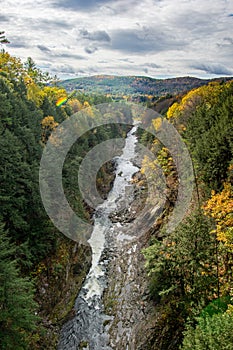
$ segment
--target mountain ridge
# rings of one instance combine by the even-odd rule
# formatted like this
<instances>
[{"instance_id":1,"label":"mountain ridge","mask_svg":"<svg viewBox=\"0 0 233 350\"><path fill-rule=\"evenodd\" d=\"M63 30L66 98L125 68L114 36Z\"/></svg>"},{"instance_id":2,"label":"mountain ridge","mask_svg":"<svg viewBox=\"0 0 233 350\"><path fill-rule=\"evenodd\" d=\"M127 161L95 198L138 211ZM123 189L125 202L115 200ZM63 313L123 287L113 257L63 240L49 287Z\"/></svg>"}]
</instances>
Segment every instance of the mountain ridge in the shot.
<instances>
[{"instance_id":1,"label":"mountain ridge","mask_svg":"<svg viewBox=\"0 0 233 350\"><path fill-rule=\"evenodd\" d=\"M168 94L174 95L183 93L197 87L216 81L222 81L233 80L233 77L223 77L211 79L205 79L189 76L161 79L153 78L145 76L127 76L105 75L92 75L94 76L87 77L68 79L59 82L59 85L63 86L68 92L75 90L84 93L92 94L94 93L116 95L116 96L131 95L135 96L148 94L159 97Z\"/></svg>"}]
</instances>

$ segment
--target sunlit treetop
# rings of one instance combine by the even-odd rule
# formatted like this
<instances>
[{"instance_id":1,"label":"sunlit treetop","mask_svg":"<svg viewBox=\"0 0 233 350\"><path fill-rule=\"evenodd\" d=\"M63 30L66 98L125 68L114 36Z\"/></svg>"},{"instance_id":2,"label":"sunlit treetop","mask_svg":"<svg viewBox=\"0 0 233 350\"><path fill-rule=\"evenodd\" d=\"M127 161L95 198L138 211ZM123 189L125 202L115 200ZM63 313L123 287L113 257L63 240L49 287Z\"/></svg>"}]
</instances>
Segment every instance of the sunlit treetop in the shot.
<instances>
[{"instance_id":1,"label":"sunlit treetop","mask_svg":"<svg viewBox=\"0 0 233 350\"><path fill-rule=\"evenodd\" d=\"M189 92L182 98L181 102L176 102L168 109L167 114L167 119L177 118L181 116L186 116L191 115L193 111L195 111L198 106L205 103L207 108L210 108L217 102L219 95L223 90L223 85L217 82L212 82L207 85L202 86L198 88L194 89Z\"/></svg>"}]
</instances>

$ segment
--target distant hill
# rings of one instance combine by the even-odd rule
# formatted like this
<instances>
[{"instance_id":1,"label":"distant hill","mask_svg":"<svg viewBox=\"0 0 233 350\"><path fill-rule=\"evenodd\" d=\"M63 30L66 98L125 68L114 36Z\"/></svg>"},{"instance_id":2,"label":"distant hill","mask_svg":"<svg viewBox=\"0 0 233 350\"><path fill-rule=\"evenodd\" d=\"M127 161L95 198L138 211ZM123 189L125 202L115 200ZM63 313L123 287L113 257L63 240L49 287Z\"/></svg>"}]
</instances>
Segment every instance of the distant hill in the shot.
<instances>
[{"instance_id":1,"label":"distant hill","mask_svg":"<svg viewBox=\"0 0 233 350\"><path fill-rule=\"evenodd\" d=\"M183 93L194 88L204 85L212 81L230 80L231 78L206 79L200 79L193 77L183 77L167 79L154 79L149 77L137 76L122 76L100 75L95 76L65 80L58 83L69 91L76 90L81 92L90 94L94 93L103 94L110 94L114 96L131 95L133 96L138 95L153 95L159 97L168 94L174 95Z\"/></svg>"}]
</instances>

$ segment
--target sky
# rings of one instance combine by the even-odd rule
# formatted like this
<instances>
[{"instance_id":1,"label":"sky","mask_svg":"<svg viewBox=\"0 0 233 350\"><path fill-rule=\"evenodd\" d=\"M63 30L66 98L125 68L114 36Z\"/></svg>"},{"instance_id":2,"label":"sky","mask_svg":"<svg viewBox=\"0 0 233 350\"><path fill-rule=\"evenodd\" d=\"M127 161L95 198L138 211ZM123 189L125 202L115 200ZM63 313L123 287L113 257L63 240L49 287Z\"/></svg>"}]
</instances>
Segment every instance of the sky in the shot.
<instances>
[{"instance_id":1,"label":"sky","mask_svg":"<svg viewBox=\"0 0 233 350\"><path fill-rule=\"evenodd\" d=\"M10 42L5 48L9 53L25 61L30 56L41 69L62 79L103 74L114 75L130 75L149 76L155 78L165 78L181 76L194 76L202 78L210 78L233 75L233 0L78 0L1 0L0 11L0 31L5 31L6 36Z\"/></svg>"}]
</instances>

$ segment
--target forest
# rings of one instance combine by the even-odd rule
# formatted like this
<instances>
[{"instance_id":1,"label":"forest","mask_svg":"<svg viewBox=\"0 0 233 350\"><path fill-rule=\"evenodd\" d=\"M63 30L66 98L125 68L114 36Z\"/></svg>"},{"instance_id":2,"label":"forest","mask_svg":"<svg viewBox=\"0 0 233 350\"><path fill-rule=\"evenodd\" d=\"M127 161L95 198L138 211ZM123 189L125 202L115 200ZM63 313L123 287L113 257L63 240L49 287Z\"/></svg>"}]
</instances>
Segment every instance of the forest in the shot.
<instances>
[{"instance_id":1,"label":"forest","mask_svg":"<svg viewBox=\"0 0 233 350\"><path fill-rule=\"evenodd\" d=\"M176 199L177 172L168 150L142 131L139 136L142 143L152 150L156 147L158 154L157 161L164 171L172 195L161 220L151 230L147 246L143 251L150 290L150 299L157 312L156 326L151 332L148 350L206 350L231 349L233 342L233 81L218 80L192 89L185 93L175 93L168 96L166 91L142 103L152 109L158 108L159 101L163 103L162 114L179 132L191 155L195 174L195 187L190 208L184 220L170 235L163 227ZM46 214L40 197L38 175L41 156L50 134L61 123L74 113L86 108L91 117L96 104L112 102L111 94L89 94L84 91L75 93L61 108L55 102L70 95L57 80L40 70L30 57L25 63L3 50L0 54L0 141L1 145L0 160L0 207L0 348L4 350L39 349L56 349L58 333L63 323L71 316L73 303L90 266L91 253L88 247L73 242L59 233ZM92 130L70 150L63 171L63 181L66 195L75 211L87 222L91 222L92 211L84 202L78 188L77 170L85 154L98 143L117 136L125 136L127 128L114 125L110 128L99 127L98 132ZM106 164L99 173L98 184L100 191L112 179L110 164ZM141 172L149 168L153 171L153 164L145 159ZM154 95L151 87L149 94Z\"/></svg>"},{"instance_id":2,"label":"forest","mask_svg":"<svg viewBox=\"0 0 233 350\"><path fill-rule=\"evenodd\" d=\"M171 106L166 113L166 118L176 126L186 143L191 154L195 172L196 184L190 212L174 232L168 235L160 227L160 236L153 233L149 247L144 250L148 272L150 278L151 294L155 301L163 305L165 320L161 318L162 327L168 326L167 336L160 339L159 332L161 325L158 324L154 349L227 349L232 347L232 288L233 284L232 277L233 199L232 185L233 167L232 161L233 143L233 125L232 112L233 86L232 82L220 83L215 82L190 91ZM169 159L169 151L161 147L159 162L169 175L174 177L173 183L177 182L174 166ZM154 166L145 161L145 168Z\"/></svg>"},{"instance_id":3,"label":"forest","mask_svg":"<svg viewBox=\"0 0 233 350\"><path fill-rule=\"evenodd\" d=\"M42 73L35 65L31 58L24 65L19 59L11 56L6 52L2 51L0 55L0 91L1 105L0 109L1 121L0 127L1 141L1 168L0 172L1 192L0 198L1 204L1 234L0 311L0 349L55 348L56 339L52 339L56 329L72 308L75 296L90 265L90 251L87 247L75 245L64 236L60 234L51 222L46 213L40 197L39 184L39 171L40 159L45 145L51 132L60 123L77 111L88 107L91 115L91 108L89 103L101 103L111 101L109 97L100 96L88 97L84 95L79 95L79 99L73 98L64 108L56 107L56 101L62 97L67 97L66 91L57 86L48 75ZM90 131L88 135L84 135L82 142L74 146L70 152L65 164L63 178L66 195L79 216L90 222L91 212L83 203L78 187L76 172L83 156L89 149L99 142L120 134L124 133L124 128L113 127L107 130L99 128L98 132ZM110 176L107 168L99 174L99 187Z\"/></svg>"}]
</instances>

